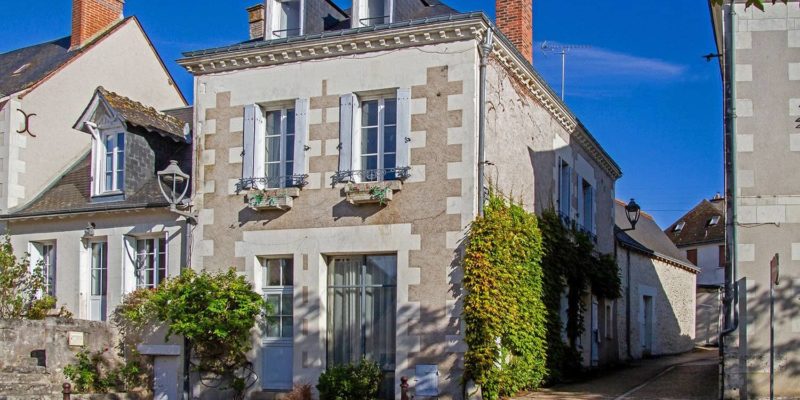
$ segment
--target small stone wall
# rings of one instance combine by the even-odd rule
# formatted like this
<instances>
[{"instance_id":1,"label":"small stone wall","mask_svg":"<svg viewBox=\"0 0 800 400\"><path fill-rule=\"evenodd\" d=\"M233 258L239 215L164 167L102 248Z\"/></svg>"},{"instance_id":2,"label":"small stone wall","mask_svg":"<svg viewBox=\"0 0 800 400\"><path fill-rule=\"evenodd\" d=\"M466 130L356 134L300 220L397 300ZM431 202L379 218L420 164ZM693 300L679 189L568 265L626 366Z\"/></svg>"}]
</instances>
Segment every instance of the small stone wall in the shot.
<instances>
[{"instance_id":1,"label":"small stone wall","mask_svg":"<svg viewBox=\"0 0 800 400\"><path fill-rule=\"evenodd\" d=\"M116 335L111 325L101 322L50 318L40 321L18 320L0 320L0 383L0 398L34 394L45 398L49 394L54 394L53 398L61 398L61 386L66 380L63 374L64 367L75 361L75 354L84 349L95 351L106 349L115 354Z\"/></svg>"}]
</instances>

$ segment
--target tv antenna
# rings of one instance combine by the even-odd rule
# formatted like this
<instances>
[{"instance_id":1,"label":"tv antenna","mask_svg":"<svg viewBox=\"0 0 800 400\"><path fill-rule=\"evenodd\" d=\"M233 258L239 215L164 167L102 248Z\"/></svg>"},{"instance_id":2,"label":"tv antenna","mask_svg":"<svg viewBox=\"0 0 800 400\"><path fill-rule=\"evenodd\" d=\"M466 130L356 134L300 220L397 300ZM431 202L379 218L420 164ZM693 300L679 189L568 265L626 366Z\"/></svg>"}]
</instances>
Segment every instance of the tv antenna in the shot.
<instances>
[{"instance_id":1,"label":"tv antenna","mask_svg":"<svg viewBox=\"0 0 800 400\"><path fill-rule=\"evenodd\" d=\"M541 45L541 50L546 55L549 53L556 54L560 54L562 59L561 91L562 102L565 98L565 72L566 56L569 51L576 49L586 49L592 47L588 45L564 45L553 42L544 41Z\"/></svg>"}]
</instances>

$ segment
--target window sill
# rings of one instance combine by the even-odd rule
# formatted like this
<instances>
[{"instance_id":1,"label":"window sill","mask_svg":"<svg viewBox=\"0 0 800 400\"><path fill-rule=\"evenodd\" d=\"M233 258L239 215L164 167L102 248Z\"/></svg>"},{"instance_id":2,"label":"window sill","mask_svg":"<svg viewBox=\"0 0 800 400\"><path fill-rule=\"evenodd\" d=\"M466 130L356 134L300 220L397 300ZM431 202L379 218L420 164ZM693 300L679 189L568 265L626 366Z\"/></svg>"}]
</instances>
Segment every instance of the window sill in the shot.
<instances>
[{"instance_id":1,"label":"window sill","mask_svg":"<svg viewBox=\"0 0 800 400\"><path fill-rule=\"evenodd\" d=\"M354 205L367 204L374 204L385 205L392 201L394 192L402 190L402 182L398 180L392 181L367 182L359 183L350 183L345 186L344 191L346 201Z\"/></svg>"},{"instance_id":2,"label":"window sill","mask_svg":"<svg viewBox=\"0 0 800 400\"><path fill-rule=\"evenodd\" d=\"M259 211L265 210L280 211L289 211L293 206L293 199L300 196L300 189L295 187L280 189L250 190L245 197L249 208Z\"/></svg>"},{"instance_id":3,"label":"window sill","mask_svg":"<svg viewBox=\"0 0 800 400\"><path fill-rule=\"evenodd\" d=\"M120 201L124 200L124 192L119 190L111 191L104 192L97 194L93 194L91 198L92 202L100 203L107 202Z\"/></svg>"}]
</instances>

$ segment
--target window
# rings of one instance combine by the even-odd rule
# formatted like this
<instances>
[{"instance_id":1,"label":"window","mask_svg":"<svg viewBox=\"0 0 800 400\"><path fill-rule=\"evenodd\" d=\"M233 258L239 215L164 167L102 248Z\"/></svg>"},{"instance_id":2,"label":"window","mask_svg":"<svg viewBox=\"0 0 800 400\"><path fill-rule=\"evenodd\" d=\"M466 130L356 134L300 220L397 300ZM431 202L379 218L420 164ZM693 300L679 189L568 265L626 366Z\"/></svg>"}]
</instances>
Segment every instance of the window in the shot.
<instances>
[{"instance_id":1,"label":"window","mask_svg":"<svg viewBox=\"0 0 800 400\"><path fill-rule=\"evenodd\" d=\"M304 0L272 0L267 2L267 9L268 23L267 27L268 31L265 37L268 39L277 39L303 35L303 18Z\"/></svg>"},{"instance_id":2,"label":"window","mask_svg":"<svg viewBox=\"0 0 800 400\"><path fill-rule=\"evenodd\" d=\"M582 183L581 190L582 195L581 224L586 231L590 232L594 232L594 190L591 184L585 180L581 179Z\"/></svg>"},{"instance_id":3,"label":"window","mask_svg":"<svg viewBox=\"0 0 800 400\"><path fill-rule=\"evenodd\" d=\"M294 106L273 107L265 109L256 103L245 107L243 162L242 178L239 184L239 189L257 189L280 188L295 186L303 186L306 182L306 160L305 156L308 127L308 99L299 99L294 102Z\"/></svg>"},{"instance_id":4,"label":"window","mask_svg":"<svg viewBox=\"0 0 800 400\"><path fill-rule=\"evenodd\" d=\"M107 242L97 242L91 244L91 296L107 296Z\"/></svg>"},{"instance_id":5,"label":"window","mask_svg":"<svg viewBox=\"0 0 800 400\"><path fill-rule=\"evenodd\" d=\"M267 339L293 338L293 259L262 259L264 296L266 302L270 308L264 323L264 334Z\"/></svg>"},{"instance_id":6,"label":"window","mask_svg":"<svg viewBox=\"0 0 800 400\"><path fill-rule=\"evenodd\" d=\"M361 167L366 170L375 172L365 174L363 181L389 180L397 179L394 169L396 165L396 139L397 103L395 98L378 98L380 99L361 101Z\"/></svg>"},{"instance_id":7,"label":"window","mask_svg":"<svg viewBox=\"0 0 800 400\"><path fill-rule=\"evenodd\" d=\"M677 223L674 228L673 231L676 232L680 232L684 229L685 225L685 223L686 222L682 221L678 223Z\"/></svg>"},{"instance_id":8,"label":"window","mask_svg":"<svg viewBox=\"0 0 800 400\"><path fill-rule=\"evenodd\" d=\"M713 216L708 220L707 225L708 226L714 226L718 224L721 218L720 216Z\"/></svg>"},{"instance_id":9,"label":"window","mask_svg":"<svg viewBox=\"0 0 800 400\"><path fill-rule=\"evenodd\" d=\"M162 238L152 238L148 239L137 239L137 263L136 267L137 275L137 288L155 288L166 279L167 273L166 250L166 241Z\"/></svg>"},{"instance_id":10,"label":"window","mask_svg":"<svg viewBox=\"0 0 800 400\"><path fill-rule=\"evenodd\" d=\"M408 177L410 168L410 88L401 88L390 94L360 97L354 94L343 95L340 100L340 130L339 171L333 178L335 182L364 182L390 180L402 180Z\"/></svg>"},{"instance_id":11,"label":"window","mask_svg":"<svg viewBox=\"0 0 800 400\"><path fill-rule=\"evenodd\" d=\"M393 390L395 362L396 306L396 281L397 257L393 255L371 255L364 256L334 257L329 268L328 283L328 365L343 364L357 362L363 357L376 361L384 372L384 385Z\"/></svg>"},{"instance_id":12,"label":"window","mask_svg":"<svg viewBox=\"0 0 800 400\"><path fill-rule=\"evenodd\" d=\"M393 22L393 15L392 10L393 4L392 0L358 0L354 2L353 8L354 12L352 28L356 28L366 26L370 26L389 23Z\"/></svg>"},{"instance_id":13,"label":"window","mask_svg":"<svg viewBox=\"0 0 800 400\"><path fill-rule=\"evenodd\" d=\"M696 266L697 264L697 249L690 249L686 251L686 256L689 261Z\"/></svg>"},{"instance_id":14,"label":"window","mask_svg":"<svg viewBox=\"0 0 800 400\"><path fill-rule=\"evenodd\" d=\"M558 209L561 217L567 219L571 218L571 170L570 165L565 161L560 159L558 166L558 180L559 184L558 199Z\"/></svg>"},{"instance_id":15,"label":"window","mask_svg":"<svg viewBox=\"0 0 800 400\"><path fill-rule=\"evenodd\" d=\"M54 244L41 244L42 266L41 266L45 284L45 292L47 295L55 297L56 293L56 249Z\"/></svg>"},{"instance_id":16,"label":"window","mask_svg":"<svg viewBox=\"0 0 800 400\"><path fill-rule=\"evenodd\" d=\"M101 165L102 167L101 176L103 177L102 192L108 192L121 191L124 186L124 153L125 141L124 133L116 133L103 136L103 140L104 160Z\"/></svg>"}]
</instances>

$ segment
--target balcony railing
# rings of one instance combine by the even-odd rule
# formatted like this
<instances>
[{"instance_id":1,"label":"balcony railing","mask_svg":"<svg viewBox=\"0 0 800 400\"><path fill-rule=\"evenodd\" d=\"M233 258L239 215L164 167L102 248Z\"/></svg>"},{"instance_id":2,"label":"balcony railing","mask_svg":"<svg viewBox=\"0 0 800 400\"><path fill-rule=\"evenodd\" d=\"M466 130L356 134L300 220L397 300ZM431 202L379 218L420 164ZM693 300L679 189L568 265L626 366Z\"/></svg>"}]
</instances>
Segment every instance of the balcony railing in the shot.
<instances>
[{"instance_id":1,"label":"balcony railing","mask_svg":"<svg viewBox=\"0 0 800 400\"><path fill-rule=\"evenodd\" d=\"M400 167L398 168L392 168L374 169L362 170L340 171L336 172L332 177L332 185L339 183L360 181L364 182L385 181L398 180L402 181L406 179L410 176L410 167Z\"/></svg>"},{"instance_id":2,"label":"balcony railing","mask_svg":"<svg viewBox=\"0 0 800 400\"><path fill-rule=\"evenodd\" d=\"M272 32L275 38L285 38L290 37L299 36L301 32L300 28L292 28L294 29L273 30Z\"/></svg>"},{"instance_id":3,"label":"balcony railing","mask_svg":"<svg viewBox=\"0 0 800 400\"><path fill-rule=\"evenodd\" d=\"M295 187L302 188L308 184L307 180L308 176L306 173L301 175L294 175L270 177L246 178L242 178L236 185L236 192L252 189L277 189L291 187Z\"/></svg>"},{"instance_id":4,"label":"balcony railing","mask_svg":"<svg viewBox=\"0 0 800 400\"><path fill-rule=\"evenodd\" d=\"M358 19L362 26L373 26L379 24L384 24L385 22L389 17L388 15L384 16L380 16Z\"/></svg>"}]
</instances>

